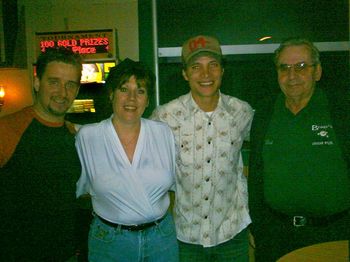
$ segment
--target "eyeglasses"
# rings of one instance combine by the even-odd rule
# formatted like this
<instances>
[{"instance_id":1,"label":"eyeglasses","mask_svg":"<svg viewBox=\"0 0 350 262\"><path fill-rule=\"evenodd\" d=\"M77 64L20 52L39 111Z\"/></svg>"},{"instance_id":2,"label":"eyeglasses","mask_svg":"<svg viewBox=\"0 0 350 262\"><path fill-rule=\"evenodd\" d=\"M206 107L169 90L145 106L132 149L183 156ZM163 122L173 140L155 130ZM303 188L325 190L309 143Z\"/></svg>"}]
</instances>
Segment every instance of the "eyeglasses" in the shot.
<instances>
[{"instance_id":1,"label":"eyeglasses","mask_svg":"<svg viewBox=\"0 0 350 262\"><path fill-rule=\"evenodd\" d=\"M291 64L281 64L277 66L277 70L281 73L288 73L291 69L292 67L294 70L294 72L299 73L303 72L304 71L309 67L312 67L316 65L317 64L308 64L304 62L299 62L301 63Z\"/></svg>"}]
</instances>

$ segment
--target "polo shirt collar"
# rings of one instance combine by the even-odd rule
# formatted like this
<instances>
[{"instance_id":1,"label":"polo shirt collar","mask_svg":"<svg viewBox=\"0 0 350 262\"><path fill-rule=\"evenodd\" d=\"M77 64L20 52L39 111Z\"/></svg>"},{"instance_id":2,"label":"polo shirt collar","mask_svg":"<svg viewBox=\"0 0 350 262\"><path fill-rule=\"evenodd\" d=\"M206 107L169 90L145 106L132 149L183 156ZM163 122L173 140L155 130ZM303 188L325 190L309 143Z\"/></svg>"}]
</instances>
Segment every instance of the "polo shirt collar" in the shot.
<instances>
[{"instance_id":1,"label":"polo shirt collar","mask_svg":"<svg viewBox=\"0 0 350 262\"><path fill-rule=\"evenodd\" d=\"M319 106L325 104L327 100L324 94L319 88L315 87L314 93L312 95L307 105L299 112L295 115L296 116L303 114L308 111L312 110L317 106L316 110L317 109L318 111ZM282 107L284 111L289 113L293 115L294 116L287 107L285 105L285 98L284 94L281 94L278 99L277 103L278 103L280 107Z\"/></svg>"}]
</instances>

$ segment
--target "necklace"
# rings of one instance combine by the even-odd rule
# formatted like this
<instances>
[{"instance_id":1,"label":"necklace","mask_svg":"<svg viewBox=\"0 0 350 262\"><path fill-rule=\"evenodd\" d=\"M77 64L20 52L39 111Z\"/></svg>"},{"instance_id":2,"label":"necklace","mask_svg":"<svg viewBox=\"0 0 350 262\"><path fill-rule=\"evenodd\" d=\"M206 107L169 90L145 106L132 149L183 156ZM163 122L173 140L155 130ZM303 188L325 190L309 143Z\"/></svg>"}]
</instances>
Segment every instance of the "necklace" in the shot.
<instances>
[{"instance_id":1,"label":"necklace","mask_svg":"<svg viewBox=\"0 0 350 262\"><path fill-rule=\"evenodd\" d=\"M134 127L129 128L124 125L120 124L119 125L117 120L113 123L116 132L123 147L126 151L132 150L133 147L129 147L131 146L135 146L135 143L134 143L137 139L139 135L140 131L140 124Z\"/></svg>"},{"instance_id":2,"label":"necklace","mask_svg":"<svg viewBox=\"0 0 350 262\"><path fill-rule=\"evenodd\" d=\"M132 143L133 142L135 141L138 136L138 133L136 133L133 137L126 142L124 142L125 139L120 138L120 141L124 148L125 148L129 147Z\"/></svg>"}]
</instances>

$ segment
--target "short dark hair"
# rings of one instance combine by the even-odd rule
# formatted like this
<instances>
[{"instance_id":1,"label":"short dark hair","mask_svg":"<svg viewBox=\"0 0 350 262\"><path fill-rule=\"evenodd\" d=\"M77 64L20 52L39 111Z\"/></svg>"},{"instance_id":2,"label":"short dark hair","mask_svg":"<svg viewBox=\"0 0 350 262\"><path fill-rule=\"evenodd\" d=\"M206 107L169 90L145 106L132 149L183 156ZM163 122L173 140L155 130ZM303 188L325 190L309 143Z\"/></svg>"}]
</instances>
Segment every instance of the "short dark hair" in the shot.
<instances>
[{"instance_id":1,"label":"short dark hair","mask_svg":"<svg viewBox=\"0 0 350 262\"><path fill-rule=\"evenodd\" d=\"M80 55L76 53L75 54L72 50L62 47L58 47L60 48L48 48L45 52L40 54L37 60L36 67L36 75L40 80L45 72L47 65L51 62L61 62L73 65L79 69L80 75L81 77L82 65L82 59Z\"/></svg>"},{"instance_id":2,"label":"short dark hair","mask_svg":"<svg viewBox=\"0 0 350 262\"><path fill-rule=\"evenodd\" d=\"M286 47L293 46L306 46L310 51L312 62L315 64L321 64L319 51L315 45L310 41L308 39L297 37L292 37L294 38L289 38L281 42L280 46L275 50L274 55L274 61L275 65L277 65L280 54Z\"/></svg>"},{"instance_id":3,"label":"short dark hair","mask_svg":"<svg viewBox=\"0 0 350 262\"><path fill-rule=\"evenodd\" d=\"M140 62L136 62L128 58L124 60L116 66L110 69L109 75L106 80L106 87L112 92L119 88L131 78L129 77L135 76L137 84L144 84L149 98L153 95L155 83L155 77L154 73L150 70L143 64Z\"/></svg>"}]
</instances>

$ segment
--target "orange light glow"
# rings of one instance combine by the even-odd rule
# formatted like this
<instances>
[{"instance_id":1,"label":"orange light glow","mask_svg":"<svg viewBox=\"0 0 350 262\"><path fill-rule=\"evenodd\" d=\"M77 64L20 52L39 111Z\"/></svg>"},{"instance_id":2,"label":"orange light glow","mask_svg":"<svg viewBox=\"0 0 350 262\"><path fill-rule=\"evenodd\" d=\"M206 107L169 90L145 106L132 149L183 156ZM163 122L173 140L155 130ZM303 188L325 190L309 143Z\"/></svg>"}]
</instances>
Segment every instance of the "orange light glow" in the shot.
<instances>
[{"instance_id":1,"label":"orange light glow","mask_svg":"<svg viewBox=\"0 0 350 262\"><path fill-rule=\"evenodd\" d=\"M5 96L5 88L2 86L0 86L0 99L3 99Z\"/></svg>"}]
</instances>

